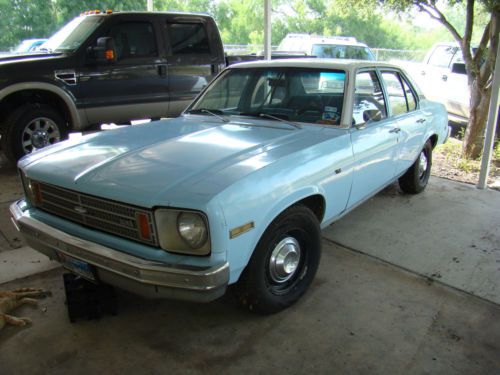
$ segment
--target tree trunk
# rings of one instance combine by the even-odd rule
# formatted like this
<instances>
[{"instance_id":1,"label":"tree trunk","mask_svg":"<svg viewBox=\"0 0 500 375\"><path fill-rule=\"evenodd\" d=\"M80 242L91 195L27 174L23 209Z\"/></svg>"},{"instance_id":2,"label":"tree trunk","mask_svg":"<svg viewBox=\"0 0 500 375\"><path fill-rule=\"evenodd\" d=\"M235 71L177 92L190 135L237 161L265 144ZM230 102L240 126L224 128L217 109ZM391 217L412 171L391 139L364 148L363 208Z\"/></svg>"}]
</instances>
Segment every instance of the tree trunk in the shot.
<instances>
[{"instance_id":1,"label":"tree trunk","mask_svg":"<svg viewBox=\"0 0 500 375\"><path fill-rule=\"evenodd\" d=\"M472 85L471 92L470 109L469 122L465 134L462 151L462 156L468 159L478 159L481 154L483 146L485 129L488 117L491 94L491 86L489 89L483 90L477 86L477 81Z\"/></svg>"}]
</instances>

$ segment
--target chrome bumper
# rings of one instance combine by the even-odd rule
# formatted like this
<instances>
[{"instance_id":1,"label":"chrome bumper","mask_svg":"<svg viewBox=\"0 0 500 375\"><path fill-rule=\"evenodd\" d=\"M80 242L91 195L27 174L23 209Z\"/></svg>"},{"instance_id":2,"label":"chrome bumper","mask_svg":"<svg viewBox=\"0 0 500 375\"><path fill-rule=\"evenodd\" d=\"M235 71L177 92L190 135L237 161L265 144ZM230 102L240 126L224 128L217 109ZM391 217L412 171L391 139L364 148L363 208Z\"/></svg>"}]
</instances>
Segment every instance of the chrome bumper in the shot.
<instances>
[{"instance_id":1,"label":"chrome bumper","mask_svg":"<svg viewBox=\"0 0 500 375\"><path fill-rule=\"evenodd\" d=\"M129 255L99 244L79 238L59 230L33 218L20 207L23 201L17 201L10 206L12 221L16 227L24 236L29 246L55 260L59 261L57 251L88 263L95 268L98 279L103 282L145 297L154 298L167 298L187 300L199 302L209 302L221 296L225 293L229 279L229 263L207 268L179 265L174 265L151 261Z\"/></svg>"}]
</instances>

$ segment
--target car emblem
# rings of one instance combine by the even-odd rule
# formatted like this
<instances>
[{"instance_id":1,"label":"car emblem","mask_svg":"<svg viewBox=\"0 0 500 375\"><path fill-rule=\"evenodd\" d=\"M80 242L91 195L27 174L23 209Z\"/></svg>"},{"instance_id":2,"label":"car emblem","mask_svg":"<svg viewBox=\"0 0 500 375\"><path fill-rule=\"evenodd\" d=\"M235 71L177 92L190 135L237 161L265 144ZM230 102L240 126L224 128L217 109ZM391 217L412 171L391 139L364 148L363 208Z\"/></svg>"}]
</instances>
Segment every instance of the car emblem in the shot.
<instances>
[{"instance_id":1,"label":"car emblem","mask_svg":"<svg viewBox=\"0 0 500 375\"><path fill-rule=\"evenodd\" d=\"M75 206L74 209L77 213L84 214L88 213L87 212L87 208L86 210L84 207L79 206Z\"/></svg>"}]
</instances>

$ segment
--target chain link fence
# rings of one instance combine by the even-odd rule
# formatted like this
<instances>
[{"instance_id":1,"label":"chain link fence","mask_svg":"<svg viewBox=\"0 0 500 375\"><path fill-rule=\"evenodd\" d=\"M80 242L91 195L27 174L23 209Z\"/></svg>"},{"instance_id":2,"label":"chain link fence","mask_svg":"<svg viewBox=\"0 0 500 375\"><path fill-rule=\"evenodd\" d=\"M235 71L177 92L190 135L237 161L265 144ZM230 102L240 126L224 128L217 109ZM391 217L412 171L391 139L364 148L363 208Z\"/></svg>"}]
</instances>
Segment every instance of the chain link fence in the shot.
<instances>
[{"instance_id":1,"label":"chain link fence","mask_svg":"<svg viewBox=\"0 0 500 375\"><path fill-rule=\"evenodd\" d=\"M404 60L406 61L421 62L426 54L427 50L402 50L394 49L372 48L372 50L378 61ZM227 55L242 55L254 53L263 53L264 47L263 45L253 44L247 45L227 44L223 46ZM278 46L271 46L272 51L276 50Z\"/></svg>"}]
</instances>

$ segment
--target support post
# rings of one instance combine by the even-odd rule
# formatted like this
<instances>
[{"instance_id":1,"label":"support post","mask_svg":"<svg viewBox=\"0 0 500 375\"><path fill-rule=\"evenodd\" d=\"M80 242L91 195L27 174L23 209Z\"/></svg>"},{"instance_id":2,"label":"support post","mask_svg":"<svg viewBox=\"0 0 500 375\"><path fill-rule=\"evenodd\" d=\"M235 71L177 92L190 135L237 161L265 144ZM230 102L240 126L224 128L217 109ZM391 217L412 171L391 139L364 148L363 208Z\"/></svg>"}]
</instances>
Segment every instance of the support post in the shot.
<instances>
[{"instance_id":1,"label":"support post","mask_svg":"<svg viewBox=\"0 0 500 375\"><path fill-rule=\"evenodd\" d=\"M147 0L147 11L153 12L152 11L154 10L153 1L154 0Z\"/></svg>"},{"instance_id":2,"label":"support post","mask_svg":"<svg viewBox=\"0 0 500 375\"><path fill-rule=\"evenodd\" d=\"M264 56L265 60L270 60L271 58L271 0L264 0Z\"/></svg>"},{"instance_id":3,"label":"support post","mask_svg":"<svg viewBox=\"0 0 500 375\"><path fill-rule=\"evenodd\" d=\"M496 61L493 76L492 89L489 112L483 150L478 186L476 187L483 190L487 188L487 178L488 178L491 161L494 142L494 138L498 116L500 81L500 43L497 48Z\"/></svg>"}]
</instances>

